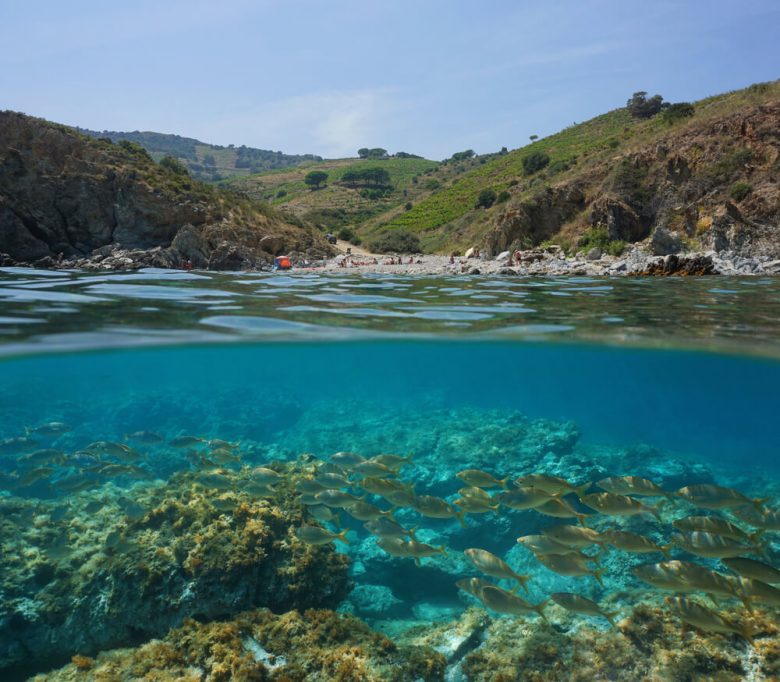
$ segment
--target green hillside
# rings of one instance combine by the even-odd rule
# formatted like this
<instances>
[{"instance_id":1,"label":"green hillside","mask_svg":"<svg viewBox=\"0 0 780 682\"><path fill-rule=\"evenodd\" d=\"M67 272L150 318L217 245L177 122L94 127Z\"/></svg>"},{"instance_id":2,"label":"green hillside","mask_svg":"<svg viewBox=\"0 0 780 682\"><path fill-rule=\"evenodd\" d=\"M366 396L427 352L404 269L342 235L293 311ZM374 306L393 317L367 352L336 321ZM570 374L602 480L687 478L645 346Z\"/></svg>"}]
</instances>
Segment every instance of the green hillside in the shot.
<instances>
[{"instance_id":1,"label":"green hillside","mask_svg":"<svg viewBox=\"0 0 780 682\"><path fill-rule=\"evenodd\" d=\"M255 199L266 201L283 210L324 229L349 228L353 230L370 223L376 216L385 216L412 201L424 191L426 175L432 173L438 166L437 162L419 158L402 158L392 157L384 159L344 159L302 164L296 167L230 180L229 185ZM384 170L387 174L387 181L378 185L370 182L354 182L344 181L350 174L368 169ZM327 173L327 179L320 188L313 188L305 183L305 176L314 170Z\"/></svg>"},{"instance_id":2,"label":"green hillside","mask_svg":"<svg viewBox=\"0 0 780 682\"><path fill-rule=\"evenodd\" d=\"M583 123L577 124L504 155L496 155L486 163L476 165L470 160L471 169L449 178L440 189L421 199L409 210L363 226L359 233L369 239L382 232L402 230L418 235L425 251L443 251L478 243L486 231L490 230L499 214L510 206L533 201L555 185L578 183L596 193L608 189L604 184L610 177L617 161L671 140L682 133L706 135L712 143L718 134L706 127L719 119L777 100L780 95L780 82L776 81L713 97L694 103L694 116L670 123L663 112L648 119L633 118L627 108L617 109ZM522 162L534 153L545 154L549 161L542 171L528 173ZM492 190L498 200L491 208L474 208L482 190Z\"/></svg>"},{"instance_id":3,"label":"green hillside","mask_svg":"<svg viewBox=\"0 0 780 682\"><path fill-rule=\"evenodd\" d=\"M302 163L320 161L321 157L314 155L290 155L277 151L264 150L245 146L224 146L207 144L199 140L178 135L136 131L130 132L104 131L100 132L77 128L80 133L96 138L106 138L114 142L126 140L139 144L157 161L166 156L172 156L184 163L190 173L194 178L207 181L219 181L235 175L248 175L265 171L292 167Z\"/></svg>"}]
</instances>

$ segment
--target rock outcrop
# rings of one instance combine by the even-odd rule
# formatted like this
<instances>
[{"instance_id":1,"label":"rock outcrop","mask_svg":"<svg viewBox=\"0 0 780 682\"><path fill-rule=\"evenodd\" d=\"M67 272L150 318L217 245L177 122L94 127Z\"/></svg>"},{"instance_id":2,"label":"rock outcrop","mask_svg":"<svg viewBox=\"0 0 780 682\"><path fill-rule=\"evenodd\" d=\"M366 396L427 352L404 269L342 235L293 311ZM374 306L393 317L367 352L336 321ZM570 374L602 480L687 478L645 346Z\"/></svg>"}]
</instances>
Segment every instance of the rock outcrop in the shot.
<instances>
[{"instance_id":1,"label":"rock outcrop","mask_svg":"<svg viewBox=\"0 0 780 682\"><path fill-rule=\"evenodd\" d=\"M318 258L331 254L331 248L317 230L290 225L266 207L242 197L190 179L185 169L155 163L141 147L127 142L117 144L85 137L72 129L12 112L0 112L0 252L16 262L35 262L45 258L84 259L103 247L140 252L159 249L147 257L137 256L140 264L176 266L189 259L195 267L230 268L257 267L268 263L279 253L294 253Z\"/></svg>"}]
</instances>

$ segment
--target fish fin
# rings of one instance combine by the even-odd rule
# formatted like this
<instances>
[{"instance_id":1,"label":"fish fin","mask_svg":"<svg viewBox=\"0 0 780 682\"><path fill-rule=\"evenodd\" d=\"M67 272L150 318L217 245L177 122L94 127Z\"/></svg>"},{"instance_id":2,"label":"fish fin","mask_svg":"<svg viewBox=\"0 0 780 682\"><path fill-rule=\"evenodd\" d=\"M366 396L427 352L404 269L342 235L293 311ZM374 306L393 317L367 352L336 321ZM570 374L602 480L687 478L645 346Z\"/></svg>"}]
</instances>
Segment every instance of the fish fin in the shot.
<instances>
[{"instance_id":1,"label":"fish fin","mask_svg":"<svg viewBox=\"0 0 780 682\"><path fill-rule=\"evenodd\" d=\"M420 558L416 557L414 557L414 559L416 566L420 567L421 566L421 562Z\"/></svg>"},{"instance_id":2,"label":"fish fin","mask_svg":"<svg viewBox=\"0 0 780 682\"><path fill-rule=\"evenodd\" d=\"M604 611L603 614L604 616L609 622L613 628L617 628L617 625L615 621L615 618L620 615L620 611L608 612Z\"/></svg>"},{"instance_id":3,"label":"fish fin","mask_svg":"<svg viewBox=\"0 0 780 682\"><path fill-rule=\"evenodd\" d=\"M515 578L518 582L527 595L529 592L527 585L528 580L532 577L529 575L515 574Z\"/></svg>"},{"instance_id":4,"label":"fish fin","mask_svg":"<svg viewBox=\"0 0 780 682\"><path fill-rule=\"evenodd\" d=\"M741 596L737 595L740 600L742 601L743 605L748 612L752 614L754 611L751 599L746 596Z\"/></svg>"},{"instance_id":5,"label":"fish fin","mask_svg":"<svg viewBox=\"0 0 780 682\"><path fill-rule=\"evenodd\" d=\"M508 482L512 476L508 476L502 479L498 479L500 484L502 488L507 489L508 489Z\"/></svg>"},{"instance_id":6,"label":"fish fin","mask_svg":"<svg viewBox=\"0 0 780 682\"><path fill-rule=\"evenodd\" d=\"M350 544L346 537L346 536L349 531L349 529L345 529L340 533L336 534L335 539L339 540L348 545Z\"/></svg>"},{"instance_id":7,"label":"fish fin","mask_svg":"<svg viewBox=\"0 0 780 682\"><path fill-rule=\"evenodd\" d=\"M442 545L437 548L436 548L438 552L444 555L446 555L447 551L446 549L446 545Z\"/></svg>"},{"instance_id":8,"label":"fish fin","mask_svg":"<svg viewBox=\"0 0 780 682\"><path fill-rule=\"evenodd\" d=\"M573 487L573 491L579 499L580 498L585 495L586 491L591 487L591 482L587 482L579 486Z\"/></svg>"},{"instance_id":9,"label":"fish fin","mask_svg":"<svg viewBox=\"0 0 780 682\"><path fill-rule=\"evenodd\" d=\"M333 516L333 523L336 525L337 529L341 530L343 525L341 517L339 512L335 512Z\"/></svg>"},{"instance_id":10,"label":"fish fin","mask_svg":"<svg viewBox=\"0 0 780 682\"><path fill-rule=\"evenodd\" d=\"M751 499L751 503L755 508L758 511L762 513L765 511L764 506L771 499L770 497L761 498Z\"/></svg>"},{"instance_id":11,"label":"fish fin","mask_svg":"<svg viewBox=\"0 0 780 682\"><path fill-rule=\"evenodd\" d=\"M604 584L601 577L606 570L606 568L598 568L591 573L593 576L602 587L604 587Z\"/></svg>"},{"instance_id":12,"label":"fish fin","mask_svg":"<svg viewBox=\"0 0 780 682\"><path fill-rule=\"evenodd\" d=\"M411 539L416 540L415 532L419 529L419 525L417 525L412 527L407 531L407 534Z\"/></svg>"},{"instance_id":13,"label":"fish fin","mask_svg":"<svg viewBox=\"0 0 780 682\"><path fill-rule=\"evenodd\" d=\"M578 521L583 527L587 527L587 525L585 521L585 518L586 520L588 516L589 515L580 513L581 514L576 514Z\"/></svg>"},{"instance_id":14,"label":"fish fin","mask_svg":"<svg viewBox=\"0 0 780 682\"><path fill-rule=\"evenodd\" d=\"M647 505L648 511L660 522L662 522L662 518L658 506Z\"/></svg>"},{"instance_id":15,"label":"fish fin","mask_svg":"<svg viewBox=\"0 0 780 682\"><path fill-rule=\"evenodd\" d=\"M544 621L549 622L544 610L545 605L547 604L549 600L545 599L534 607L535 610Z\"/></svg>"},{"instance_id":16,"label":"fish fin","mask_svg":"<svg viewBox=\"0 0 780 682\"><path fill-rule=\"evenodd\" d=\"M711 593L706 593L709 598L715 605L718 609L720 607L720 603L716 596L717 595L715 595Z\"/></svg>"},{"instance_id":17,"label":"fish fin","mask_svg":"<svg viewBox=\"0 0 780 682\"><path fill-rule=\"evenodd\" d=\"M757 545L759 545L763 535L766 531L766 529L760 529L752 533L748 534L748 536L751 542Z\"/></svg>"},{"instance_id":18,"label":"fish fin","mask_svg":"<svg viewBox=\"0 0 780 682\"><path fill-rule=\"evenodd\" d=\"M659 550L663 554L665 558L669 559L670 557L670 553L671 549L675 546L671 543L669 543L669 544L661 546L659 546Z\"/></svg>"},{"instance_id":19,"label":"fish fin","mask_svg":"<svg viewBox=\"0 0 780 682\"><path fill-rule=\"evenodd\" d=\"M455 511L455 516L462 527L465 528L466 527L465 516L466 512L464 510L456 512Z\"/></svg>"}]
</instances>

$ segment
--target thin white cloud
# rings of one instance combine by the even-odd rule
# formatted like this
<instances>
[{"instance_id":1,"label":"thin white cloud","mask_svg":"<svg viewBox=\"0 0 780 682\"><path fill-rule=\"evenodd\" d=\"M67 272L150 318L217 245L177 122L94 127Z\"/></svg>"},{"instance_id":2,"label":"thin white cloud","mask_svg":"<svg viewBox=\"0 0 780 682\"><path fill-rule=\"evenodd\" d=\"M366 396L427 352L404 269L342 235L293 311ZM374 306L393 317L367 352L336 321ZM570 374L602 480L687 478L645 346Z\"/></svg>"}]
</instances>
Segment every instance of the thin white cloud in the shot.
<instances>
[{"instance_id":1,"label":"thin white cloud","mask_svg":"<svg viewBox=\"0 0 780 682\"><path fill-rule=\"evenodd\" d=\"M286 152L301 151L317 153L326 157L355 156L358 148L365 146L386 146L394 126L393 119L402 107L391 89L367 89L363 90L313 93L273 101L237 115L228 116L200 133L203 139L215 140L229 134L232 140L242 140L248 145L282 150Z\"/></svg>"}]
</instances>

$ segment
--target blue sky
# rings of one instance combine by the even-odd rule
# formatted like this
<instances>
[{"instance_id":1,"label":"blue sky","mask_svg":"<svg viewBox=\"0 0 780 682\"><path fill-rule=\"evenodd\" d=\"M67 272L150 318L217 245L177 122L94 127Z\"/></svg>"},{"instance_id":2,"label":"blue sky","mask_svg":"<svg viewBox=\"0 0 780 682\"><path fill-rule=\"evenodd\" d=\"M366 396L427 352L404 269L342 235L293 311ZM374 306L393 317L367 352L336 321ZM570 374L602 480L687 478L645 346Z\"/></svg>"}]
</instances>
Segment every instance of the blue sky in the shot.
<instances>
[{"instance_id":1,"label":"blue sky","mask_svg":"<svg viewBox=\"0 0 780 682\"><path fill-rule=\"evenodd\" d=\"M64 123L100 130L148 130L180 134L219 144L241 144L291 153L316 153L327 157L354 156L357 148L379 146L441 159L468 147L481 153L522 146L531 134L545 135L622 105L636 89L662 94L669 101L693 100L780 76L780 3L776 0L394 0L138 0L134 2L79 0L1 0L0 5L0 109L12 109Z\"/></svg>"}]
</instances>

